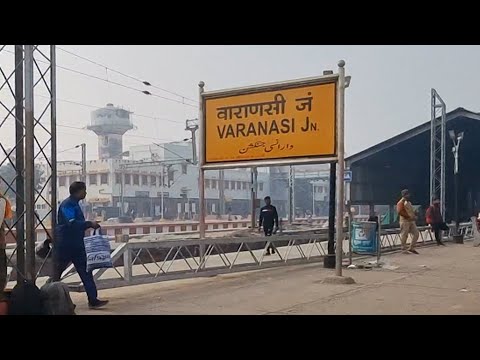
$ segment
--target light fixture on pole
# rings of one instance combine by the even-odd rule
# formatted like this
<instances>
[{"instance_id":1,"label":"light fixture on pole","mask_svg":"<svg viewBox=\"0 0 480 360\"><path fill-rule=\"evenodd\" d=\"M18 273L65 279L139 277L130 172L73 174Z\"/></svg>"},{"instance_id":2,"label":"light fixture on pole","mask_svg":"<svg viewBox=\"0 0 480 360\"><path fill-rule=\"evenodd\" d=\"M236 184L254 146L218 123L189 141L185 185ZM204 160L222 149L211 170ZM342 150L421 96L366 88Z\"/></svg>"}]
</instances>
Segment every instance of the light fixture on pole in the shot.
<instances>
[{"instance_id":1,"label":"light fixture on pole","mask_svg":"<svg viewBox=\"0 0 480 360\"><path fill-rule=\"evenodd\" d=\"M83 143L79 145L76 145L75 148L77 148L81 147L81 169L82 167L81 174L81 181L86 182L86 145L87 144Z\"/></svg>"},{"instance_id":2,"label":"light fixture on pole","mask_svg":"<svg viewBox=\"0 0 480 360\"><path fill-rule=\"evenodd\" d=\"M192 148L192 162L195 166L196 165L198 161L197 156L197 152L196 145L197 147L196 140L196 132L199 128L199 126L198 119L189 119L187 120L186 121L186 126L185 130L189 131L191 132ZM184 139L184 141L189 141L186 139Z\"/></svg>"},{"instance_id":3,"label":"light fixture on pole","mask_svg":"<svg viewBox=\"0 0 480 360\"><path fill-rule=\"evenodd\" d=\"M454 242L459 243L463 243L463 235L459 233L459 224L458 203L459 169L459 150L460 144L464 136L464 131L456 134L455 130L449 130L449 135L453 143L452 151L454 158L454 210L455 232L453 238Z\"/></svg>"}]
</instances>

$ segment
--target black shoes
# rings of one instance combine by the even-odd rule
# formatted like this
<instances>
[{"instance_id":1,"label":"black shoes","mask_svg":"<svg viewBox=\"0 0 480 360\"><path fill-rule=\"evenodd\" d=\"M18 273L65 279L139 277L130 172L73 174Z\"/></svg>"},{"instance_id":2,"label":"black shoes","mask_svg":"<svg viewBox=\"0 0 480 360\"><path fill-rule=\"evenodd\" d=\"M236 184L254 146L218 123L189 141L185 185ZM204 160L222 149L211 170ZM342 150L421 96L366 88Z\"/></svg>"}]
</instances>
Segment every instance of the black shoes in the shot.
<instances>
[{"instance_id":1,"label":"black shoes","mask_svg":"<svg viewBox=\"0 0 480 360\"><path fill-rule=\"evenodd\" d=\"M109 301L107 300L98 300L94 303L89 303L89 309L98 309L102 307L103 307L109 303Z\"/></svg>"}]
</instances>

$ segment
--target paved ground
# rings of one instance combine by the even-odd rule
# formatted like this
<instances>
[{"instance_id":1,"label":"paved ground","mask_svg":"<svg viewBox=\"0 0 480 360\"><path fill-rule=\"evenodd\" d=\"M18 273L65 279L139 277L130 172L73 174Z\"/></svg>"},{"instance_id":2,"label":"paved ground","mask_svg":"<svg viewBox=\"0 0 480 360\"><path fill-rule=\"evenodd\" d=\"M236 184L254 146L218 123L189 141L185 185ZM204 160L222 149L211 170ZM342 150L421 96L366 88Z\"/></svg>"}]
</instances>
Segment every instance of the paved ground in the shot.
<instances>
[{"instance_id":1,"label":"paved ground","mask_svg":"<svg viewBox=\"0 0 480 360\"><path fill-rule=\"evenodd\" d=\"M85 305L85 294L71 293L79 314L139 314L143 315L180 314L480 314L480 248L473 248L471 241L462 245L450 244L446 247L429 247L419 249L420 255L406 255L398 253L385 256L382 260L394 269L348 270L343 273L355 279L356 285L326 285L321 280L333 273L318 264L295 266L216 276L217 277L175 281L100 291L100 296L111 300L111 304L103 310L89 311Z\"/></svg>"}]
</instances>

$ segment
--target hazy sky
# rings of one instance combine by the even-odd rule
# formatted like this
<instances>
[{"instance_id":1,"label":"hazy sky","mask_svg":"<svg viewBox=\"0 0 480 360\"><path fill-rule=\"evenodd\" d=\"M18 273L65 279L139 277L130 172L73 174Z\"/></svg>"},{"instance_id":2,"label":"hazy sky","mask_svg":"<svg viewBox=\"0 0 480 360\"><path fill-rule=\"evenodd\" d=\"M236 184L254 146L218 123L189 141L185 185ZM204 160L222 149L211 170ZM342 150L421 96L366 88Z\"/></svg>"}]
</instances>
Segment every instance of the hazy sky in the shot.
<instances>
[{"instance_id":1,"label":"hazy sky","mask_svg":"<svg viewBox=\"0 0 480 360\"><path fill-rule=\"evenodd\" d=\"M148 81L157 86L193 99L197 98L199 81L204 80L207 90L226 88L319 75L326 69L336 70L338 59L345 59L347 75L353 76L346 94L346 149L348 154L352 154L424 122L430 118L430 90L433 86L446 102L448 112L460 106L473 111L479 111L480 77L480 46L225 46L191 46L187 45L169 46L91 46L65 45L60 47L125 73ZM150 96L128 89L67 71L59 68L57 72L57 98L89 105L102 106L109 102L137 113L158 118L158 120L132 116L137 129L126 134L124 144L125 150L131 145L182 139L186 137L184 119L197 117L197 110L192 107ZM57 52L57 64L86 73L140 89L145 88L138 82L118 75L59 50ZM86 141L89 160L97 157L96 135L87 131L58 127L58 147L60 151ZM75 127L85 127L90 119L91 108L58 101L58 124ZM60 154L59 159L78 158L79 150L70 150ZM149 88L152 93L181 101L181 98L154 88ZM2 131L0 141L7 143L14 136ZM0 65L3 66L14 57L6 55L0 57Z\"/></svg>"}]
</instances>

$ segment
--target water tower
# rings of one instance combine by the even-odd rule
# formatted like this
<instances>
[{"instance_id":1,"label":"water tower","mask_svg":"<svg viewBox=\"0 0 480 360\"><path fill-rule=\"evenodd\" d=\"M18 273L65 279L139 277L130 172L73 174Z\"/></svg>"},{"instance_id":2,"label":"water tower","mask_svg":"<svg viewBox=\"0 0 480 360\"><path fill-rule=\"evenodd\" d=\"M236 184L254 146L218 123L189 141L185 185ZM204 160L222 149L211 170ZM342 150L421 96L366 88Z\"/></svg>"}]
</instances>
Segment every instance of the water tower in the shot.
<instances>
[{"instance_id":1,"label":"water tower","mask_svg":"<svg viewBox=\"0 0 480 360\"><path fill-rule=\"evenodd\" d=\"M114 106L115 105L108 103L106 107L95 110L91 114L91 124L86 128L93 131L98 137L98 153L99 159L108 159L121 158L123 151L123 135L134 127L131 121L130 116L131 112Z\"/></svg>"}]
</instances>

